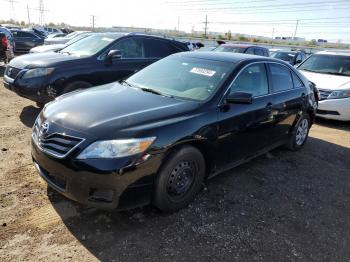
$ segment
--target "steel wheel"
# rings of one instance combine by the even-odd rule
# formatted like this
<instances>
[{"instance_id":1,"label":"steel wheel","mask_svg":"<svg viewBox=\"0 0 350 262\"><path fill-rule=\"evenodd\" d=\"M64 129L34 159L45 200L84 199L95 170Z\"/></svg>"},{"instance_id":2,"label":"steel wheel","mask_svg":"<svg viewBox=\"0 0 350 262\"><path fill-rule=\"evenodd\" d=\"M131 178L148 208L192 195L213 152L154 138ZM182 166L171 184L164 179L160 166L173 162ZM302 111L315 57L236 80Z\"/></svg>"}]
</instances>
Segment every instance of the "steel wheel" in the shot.
<instances>
[{"instance_id":1,"label":"steel wheel","mask_svg":"<svg viewBox=\"0 0 350 262\"><path fill-rule=\"evenodd\" d=\"M303 118L299 125L297 129L295 141L298 146L301 146L304 142L308 134L309 124L308 120Z\"/></svg>"}]
</instances>

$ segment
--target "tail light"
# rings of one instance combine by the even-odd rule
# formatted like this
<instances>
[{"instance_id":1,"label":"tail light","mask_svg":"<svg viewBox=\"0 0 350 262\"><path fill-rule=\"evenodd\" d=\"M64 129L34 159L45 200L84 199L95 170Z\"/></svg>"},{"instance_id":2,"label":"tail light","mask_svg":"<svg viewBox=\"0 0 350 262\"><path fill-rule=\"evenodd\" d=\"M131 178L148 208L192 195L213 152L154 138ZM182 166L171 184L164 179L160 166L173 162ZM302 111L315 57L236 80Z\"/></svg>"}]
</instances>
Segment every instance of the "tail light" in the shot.
<instances>
[{"instance_id":1,"label":"tail light","mask_svg":"<svg viewBox=\"0 0 350 262\"><path fill-rule=\"evenodd\" d=\"M8 45L6 36L3 36L1 40L1 43L4 48L7 49Z\"/></svg>"}]
</instances>

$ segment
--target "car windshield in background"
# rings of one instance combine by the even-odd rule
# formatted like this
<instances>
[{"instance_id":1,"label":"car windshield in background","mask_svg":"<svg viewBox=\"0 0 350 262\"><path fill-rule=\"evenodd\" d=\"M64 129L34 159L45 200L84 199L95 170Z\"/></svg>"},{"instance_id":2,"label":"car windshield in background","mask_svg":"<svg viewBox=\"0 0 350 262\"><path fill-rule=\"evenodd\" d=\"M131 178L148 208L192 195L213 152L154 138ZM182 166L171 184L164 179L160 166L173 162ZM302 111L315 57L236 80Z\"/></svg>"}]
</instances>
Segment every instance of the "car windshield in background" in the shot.
<instances>
[{"instance_id":1,"label":"car windshield in background","mask_svg":"<svg viewBox=\"0 0 350 262\"><path fill-rule=\"evenodd\" d=\"M346 76L350 76L350 56L332 55L317 55L317 54L309 57L298 69L312 72L330 74L341 75Z\"/></svg>"},{"instance_id":2,"label":"car windshield in background","mask_svg":"<svg viewBox=\"0 0 350 262\"><path fill-rule=\"evenodd\" d=\"M89 33L83 33L74 37L66 43L66 45L70 45L82 39L87 37L88 35L89 37Z\"/></svg>"},{"instance_id":3,"label":"car windshield in background","mask_svg":"<svg viewBox=\"0 0 350 262\"><path fill-rule=\"evenodd\" d=\"M220 45L222 46L219 46L212 51L223 52L229 52L240 53L244 53L244 52L246 48L240 47L224 46Z\"/></svg>"},{"instance_id":4,"label":"car windshield in background","mask_svg":"<svg viewBox=\"0 0 350 262\"><path fill-rule=\"evenodd\" d=\"M278 59L289 62L290 63L292 63L294 59L295 54L294 53L282 52L273 52L271 55L272 58Z\"/></svg>"},{"instance_id":5,"label":"car windshield in background","mask_svg":"<svg viewBox=\"0 0 350 262\"><path fill-rule=\"evenodd\" d=\"M103 34L95 34L97 35L92 35L74 43L61 50L60 53L67 53L65 54L80 56L80 57L91 56L99 52L100 51L116 39L123 35L121 33L120 35L116 34L105 35Z\"/></svg>"},{"instance_id":6,"label":"car windshield in background","mask_svg":"<svg viewBox=\"0 0 350 262\"><path fill-rule=\"evenodd\" d=\"M207 100L217 89L226 78L234 67L236 64L202 59L176 56L177 57L170 57L159 61L151 65L127 79L125 82L130 85L150 92L166 96L170 96L188 100L203 101Z\"/></svg>"}]
</instances>

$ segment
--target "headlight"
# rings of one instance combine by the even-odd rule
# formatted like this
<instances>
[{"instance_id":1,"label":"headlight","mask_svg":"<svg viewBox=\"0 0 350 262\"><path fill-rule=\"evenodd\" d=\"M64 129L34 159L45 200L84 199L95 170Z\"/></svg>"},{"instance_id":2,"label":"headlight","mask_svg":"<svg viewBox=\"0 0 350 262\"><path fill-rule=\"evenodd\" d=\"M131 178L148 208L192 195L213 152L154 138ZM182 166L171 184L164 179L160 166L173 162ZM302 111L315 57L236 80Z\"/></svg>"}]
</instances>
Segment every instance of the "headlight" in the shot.
<instances>
[{"instance_id":1,"label":"headlight","mask_svg":"<svg viewBox=\"0 0 350 262\"><path fill-rule=\"evenodd\" d=\"M340 91L340 90L338 91L333 91L328 97L328 99L335 99L342 98L346 98L350 97L350 90L344 90Z\"/></svg>"},{"instance_id":2,"label":"headlight","mask_svg":"<svg viewBox=\"0 0 350 262\"><path fill-rule=\"evenodd\" d=\"M112 140L98 141L93 143L86 148L77 158L79 159L102 158L119 158L138 154L143 152L152 144L156 137L151 137L149 138L134 139L116 140Z\"/></svg>"},{"instance_id":3,"label":"headlight","mask_svg":"<svg viewBox=\"0 0 350 262\"><path fill-rule=\"evenodd\" d=\"M35 77L39 77L51 74L53 72L54 68L39 68L35 69L31 69L25 72L25 73L22 78L25 79L33 78Z\"/></svg>"}]
</instances>

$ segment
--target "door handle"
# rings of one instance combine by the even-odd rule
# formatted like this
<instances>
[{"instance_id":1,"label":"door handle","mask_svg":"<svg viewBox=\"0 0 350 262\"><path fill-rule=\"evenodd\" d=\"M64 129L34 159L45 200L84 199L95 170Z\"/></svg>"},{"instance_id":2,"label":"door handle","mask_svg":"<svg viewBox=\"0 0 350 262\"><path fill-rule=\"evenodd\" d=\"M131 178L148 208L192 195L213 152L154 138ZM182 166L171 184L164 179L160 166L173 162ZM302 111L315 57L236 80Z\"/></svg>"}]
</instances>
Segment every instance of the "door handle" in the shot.
<instances>
[{"instance_id":1,"label":"door handle","mask_svg":"<svg viewBox=\"0 0 350 262\"><path fill-rule=\"evenodd\" d=\"M273 104L270 102L268 104L267 102L266 109L269 111L273 110L272 109Z\"/></svg>"}]
</instances>

